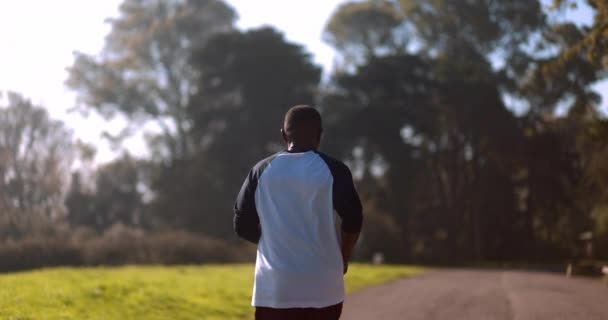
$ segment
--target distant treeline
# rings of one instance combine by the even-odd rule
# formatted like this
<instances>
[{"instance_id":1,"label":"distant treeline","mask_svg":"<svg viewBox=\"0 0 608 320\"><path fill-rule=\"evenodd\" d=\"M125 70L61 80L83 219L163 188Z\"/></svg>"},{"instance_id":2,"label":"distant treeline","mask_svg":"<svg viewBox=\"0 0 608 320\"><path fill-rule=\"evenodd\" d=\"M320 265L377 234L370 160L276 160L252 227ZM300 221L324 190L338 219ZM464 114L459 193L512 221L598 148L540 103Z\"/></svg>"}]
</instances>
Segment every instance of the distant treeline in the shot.
<instances>
[{"instance_id":1,"label":"distant treeline","mask_svg":"<svg viewBox=\"0 0 608 320\"><path fill-rule=\"evenodd\" d=\"M570 1L555 0L552 8L543 7L541 1L454 1L372 0L343 3L328 21L323 38L337 50L336 66L326 80L303 46L288 42L280 32L268 27L242 31L235 29L236 12L221 0L144 1L124 0L100 55L77 54L65 83L79 95L78 111L95 112L110 120L119 116L129 122L119 135L103 134L123 154L111 163L94 165L95 147L78 141L63 123L50 119L43 106L35 106L21 94L9 93L0 112L0 244L0 255L13 253L22 267L26 251L39 252L44 238L68 249L66 264L173 263L239 260L251 253L232 232L232 203L245 176L255 162L282 148L279 132L285 110L298 103L318 106L325 120L323 151L345 160L353 170L365 207L365 224L357 255L365 261L380 251L389 262L556 261L586 257L608 258L608 119L598 109L602 98L593 86L608 77L608 1L574 1L578 6L589 6L595 15L588 26L565 19L569 10L576 10ZM127 137L143 130L151 157L135 158L122 143ZM107 234L116 229L139 236L137 242L121 237L124 249L113 259ZM185 254L171 259L188 241L205 256ZM89 235L86 241L73 241L75 231ZM593 252L584 246L588 238L594 245Z\"/></svg>"}]
</instances>

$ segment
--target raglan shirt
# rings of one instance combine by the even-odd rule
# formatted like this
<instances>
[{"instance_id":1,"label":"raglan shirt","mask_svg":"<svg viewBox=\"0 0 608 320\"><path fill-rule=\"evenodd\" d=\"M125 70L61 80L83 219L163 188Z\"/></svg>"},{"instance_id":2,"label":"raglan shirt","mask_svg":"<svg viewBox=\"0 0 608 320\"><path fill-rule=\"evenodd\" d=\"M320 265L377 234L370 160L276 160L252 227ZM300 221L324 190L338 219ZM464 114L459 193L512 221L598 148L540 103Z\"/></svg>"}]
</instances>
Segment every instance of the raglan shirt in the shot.
<instances>
[{"instance_id":1,"label":"raglan shirt","mask_svg":"<svg viewBox=\"0 0 608 320\"><path fill-rule=\"evenodd\" d=\"M337 304L344 300L343 264L334 211L341 217L341 230L351 233L359 233L362 225L362 212L361 203L353 183L351 172L345 164L326 155L315 151L299 153L281 152L261 161L250 171L237 198L234 209L234 229L239 237L258 244L252 305L259 307L284 308L321 308Z\"/></svg>"}]
</instances>

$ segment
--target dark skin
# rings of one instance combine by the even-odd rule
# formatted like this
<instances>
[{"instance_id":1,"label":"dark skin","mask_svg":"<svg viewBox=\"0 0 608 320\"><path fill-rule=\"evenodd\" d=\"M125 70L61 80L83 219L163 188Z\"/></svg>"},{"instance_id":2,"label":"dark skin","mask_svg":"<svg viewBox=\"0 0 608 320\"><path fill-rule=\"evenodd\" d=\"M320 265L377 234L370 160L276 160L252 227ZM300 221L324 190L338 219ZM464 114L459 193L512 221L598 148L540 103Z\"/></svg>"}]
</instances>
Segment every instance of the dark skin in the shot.
<instances>
[{"instance_id":1,"label":"dark skin","mask_svg":"<svg viewBox=\"0 0 608 320\"><path fill-rule=\"evenodd\" d=\"M281 134L289 152L293 152L297 153L318 150L321 142L322 130L318 128L300 128L301 131L294 133L288 133L283 129L281 129ZM341 250L344 268L344 274L346 274L348 270L348 262L350 261L354 247L359 237L359 233L350 233L342 231L341 236Z\"/></svg>"}]
</instances>

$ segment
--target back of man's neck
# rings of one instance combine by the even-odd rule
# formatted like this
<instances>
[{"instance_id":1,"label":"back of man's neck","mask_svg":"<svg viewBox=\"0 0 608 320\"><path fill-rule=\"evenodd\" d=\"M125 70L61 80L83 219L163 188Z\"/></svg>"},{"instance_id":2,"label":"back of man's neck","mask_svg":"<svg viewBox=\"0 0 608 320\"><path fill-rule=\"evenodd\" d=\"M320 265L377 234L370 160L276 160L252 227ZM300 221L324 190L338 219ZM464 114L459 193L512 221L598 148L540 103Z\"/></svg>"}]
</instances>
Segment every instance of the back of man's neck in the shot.
<instances>
[{"instance_id":1,"label":"back of man's neck","mask_svg":"<svg viewBox=\"0 0 608 320\"><path fill-rule=\"evenodd\" d=\"M290 144L288 147L287 151L293 153L300 153L317 150L313 147L307 147Z\"/></svg>"}]
</instances>

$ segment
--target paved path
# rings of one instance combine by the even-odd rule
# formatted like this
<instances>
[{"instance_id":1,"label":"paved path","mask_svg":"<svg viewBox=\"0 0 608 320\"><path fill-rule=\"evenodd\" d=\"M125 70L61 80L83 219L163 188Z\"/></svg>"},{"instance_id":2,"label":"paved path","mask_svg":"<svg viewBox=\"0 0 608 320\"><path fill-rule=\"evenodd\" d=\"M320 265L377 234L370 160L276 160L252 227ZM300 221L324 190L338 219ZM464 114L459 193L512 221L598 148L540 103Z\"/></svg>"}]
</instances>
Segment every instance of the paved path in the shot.
<instances>
[{"instance_id":1,"label":"paved path","mask_svg":"<svg viewBox=\"0 0 608 320\"><path fill-rule=\"evenodd\" d=\"M484 271L436 271L419 276L364 290L348 296L346 300L342 319L347 320L505 320L608 320L608 288L601 281L589 279L567 279L564 275L535 273Z\"/></svg>"}]
</instances>

